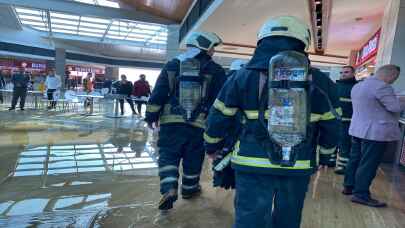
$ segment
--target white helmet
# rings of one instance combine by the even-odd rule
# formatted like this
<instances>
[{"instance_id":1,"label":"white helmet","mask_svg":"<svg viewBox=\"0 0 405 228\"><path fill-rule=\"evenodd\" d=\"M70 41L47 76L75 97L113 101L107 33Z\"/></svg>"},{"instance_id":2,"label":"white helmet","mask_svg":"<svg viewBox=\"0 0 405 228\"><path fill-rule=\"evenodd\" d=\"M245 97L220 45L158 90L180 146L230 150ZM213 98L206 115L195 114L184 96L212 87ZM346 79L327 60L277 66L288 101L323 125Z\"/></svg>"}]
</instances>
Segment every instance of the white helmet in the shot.
<instances>
[{"instance_id":1,"label":"white helmet","mask_svg":"<svg viewBox=\"0 0 405 228\"><path fill-rule=\"evenodd\" d=\"M240 70L245 64L246 66L247 60L239 59L237 59L233 61L230 66L229 70Z\"/></svg>"},{"instance_id":2,"label":"white helmet","mask_svg":"<svg viewBox=\"0 0 405 228\"><path fill-rule=\"evenodd\" d=\"M258 41L264 38L272 36L284 36L291 37L302 41L305 45L306 50L309 46L311 41L311 37L310 30L307 24L304 23L295 17L291 16L278 16L280 17L275 17L268 20L261 28L258 34Z\"/></svg>"},{"instance_id":3,"label":"white helmet","mask_svg":"<svg viewBox=\"0 0 405 228\"><path fill-rule=\"evenodd\" d=\"M222 41L219 36L218 37L215 33L209 32L194 32L188 36L185 41L186 46L193 46L203 50L209 51L208 50L222 43Z\"/></svg>"}]
</instances>

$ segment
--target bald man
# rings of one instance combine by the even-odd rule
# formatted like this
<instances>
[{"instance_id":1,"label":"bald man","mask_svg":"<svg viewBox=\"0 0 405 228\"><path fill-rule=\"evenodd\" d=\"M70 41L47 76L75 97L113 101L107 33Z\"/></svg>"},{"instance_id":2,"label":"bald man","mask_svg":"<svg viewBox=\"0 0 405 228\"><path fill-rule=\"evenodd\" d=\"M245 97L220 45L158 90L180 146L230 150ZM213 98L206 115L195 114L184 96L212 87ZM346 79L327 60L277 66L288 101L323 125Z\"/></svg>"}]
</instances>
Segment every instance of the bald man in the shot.
<instances>
[{"instance_id":1,"label":"bald man","mask_svg":"<svg viewBox=\"0 0 405 228\"><path fill-rule=\"evenodd\" d=\"M399 78L400 68L394 65L385 65L378 69L375 76L370 77L354 86L351 93L351 97L353 106L353 115L349 130L349 134L353 136L352 145L349 162L346 170L344 184L344 189L342 193L347 195L354 194L350 201L357 203L373 207L386 207L385 203L372 198L369 189L375 176L388 142L399 140L400 135L400 131L398 123L400 112L405 109L405 100L397 98L391 85Z\"/></svg>"}]
</instances>

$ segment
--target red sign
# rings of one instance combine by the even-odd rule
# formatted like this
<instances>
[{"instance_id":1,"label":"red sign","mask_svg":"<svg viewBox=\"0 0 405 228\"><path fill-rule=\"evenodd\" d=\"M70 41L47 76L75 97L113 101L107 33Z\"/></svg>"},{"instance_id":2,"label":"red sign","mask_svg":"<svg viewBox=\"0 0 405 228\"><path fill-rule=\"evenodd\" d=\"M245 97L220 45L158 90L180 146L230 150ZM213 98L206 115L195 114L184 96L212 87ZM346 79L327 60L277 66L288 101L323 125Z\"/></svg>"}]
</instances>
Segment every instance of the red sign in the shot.
<instances>
[{"instance_id":1,"label":"red sign","mask_svg":"<svg viewBox=\"0 0 405 228\"><path fill-rule=\"evenodd\" d=\"M356 63L357 66L359 66L363 64L369 60L377 54L378 50L381 33L381 29L379 29L366 43L360 50L358 53Z\"/></svg>"},{"instance_id":2,"label":"red sign","mask_svg":"<svg viewBox=\"0 0 405 228\"><path fill-rule=\"evenodd\" d=\"M38 62L24 61L18 60L14 60L0 59L0 67L7 68L12 68L23 67L27 69L38 70L46 70L47 66L47 64L46 63Z\"/></svg>"}]
</instances>

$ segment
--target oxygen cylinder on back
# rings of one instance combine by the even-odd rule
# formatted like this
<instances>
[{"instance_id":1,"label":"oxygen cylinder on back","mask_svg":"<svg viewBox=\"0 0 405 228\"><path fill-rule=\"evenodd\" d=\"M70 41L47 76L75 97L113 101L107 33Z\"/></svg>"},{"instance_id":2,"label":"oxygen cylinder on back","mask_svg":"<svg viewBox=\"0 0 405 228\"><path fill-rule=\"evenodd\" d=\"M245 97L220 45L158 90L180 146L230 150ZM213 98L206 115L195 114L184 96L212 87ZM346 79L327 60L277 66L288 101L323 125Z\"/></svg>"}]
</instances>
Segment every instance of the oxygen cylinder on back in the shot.
<instances>
[{"instance_id":1,"label":"oxygen cylinder on back","mask_svg":"<svg viewBox=\"0 0 405 228\"><path fill-rule=\"evenodd\" d=\"M270 60L269 69L269 79L268 87L269 91L268 116L268 130L271 140L282 148L281 153L281 160L280 164L283 166L294 166L297 158L297 153L292 148L302 142L307 136L307 128L310 116L309 111L308 87L309 81L308 74L309 62L307 56L294 51L285 51L276 55Z\"/></svg>"},{"instance_id":2,"label":"oxygen cylinder on back","mask_svg":"<svg viewBox=\"0 0 405 228\"><path fill-rule=\"evenodd\" d=\"M186 121L190 121L193 113L200 103L202 96L202 78L200 75L200 62L196 59L192 58L188 58L180 62L180 67L179 90L179 103L185 112L184 117Z\"/></svg>"}]
</instances>

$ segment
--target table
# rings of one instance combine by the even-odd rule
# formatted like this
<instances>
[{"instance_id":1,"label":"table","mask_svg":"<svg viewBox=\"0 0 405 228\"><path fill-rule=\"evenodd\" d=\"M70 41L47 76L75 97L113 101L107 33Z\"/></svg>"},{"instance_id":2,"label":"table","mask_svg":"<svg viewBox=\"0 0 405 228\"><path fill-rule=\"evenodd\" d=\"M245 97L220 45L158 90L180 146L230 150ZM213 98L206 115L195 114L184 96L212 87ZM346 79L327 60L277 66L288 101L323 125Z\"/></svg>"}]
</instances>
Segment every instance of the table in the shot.
<instances>
[{"instance_id":1,"label":"table","mask_svg":"<svg viewBox=\"0 0 405 228\"><path fill-rule=\"evenodd\" d=\"M98 95L82 94L84 95L76 95L77 97L81 97L90 98L90 112L88 113L84 113L84 115L88 116L95 115L93 114L94 108L94 98L104 98L104 96Z\"/></svg>"},{"instance_id":2,"label":"table","mask_svg":"<svg viewBox=\"0 0 405 228\"><path fill-rule=\"evenodd\" d=\"M33 95L34 97L34 109L38 109L38 97L43 95L44 94L40 91L28 91L28 93Z\"/></svg>"},{"instance_id":3,"label":"table","mask_svg":"<svg viewBox=\"0 0 405 228\"><path fill-rule=\"evenodd\" d=\"M38 109L38 97L43 95L43 92L39 91L27 91L27 94L30 94L34 96L34 109ZM13 90L1 89L0 88L0 92L13 93Z\"/></svg>"}]
</instances>

